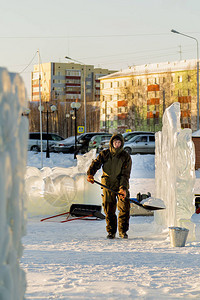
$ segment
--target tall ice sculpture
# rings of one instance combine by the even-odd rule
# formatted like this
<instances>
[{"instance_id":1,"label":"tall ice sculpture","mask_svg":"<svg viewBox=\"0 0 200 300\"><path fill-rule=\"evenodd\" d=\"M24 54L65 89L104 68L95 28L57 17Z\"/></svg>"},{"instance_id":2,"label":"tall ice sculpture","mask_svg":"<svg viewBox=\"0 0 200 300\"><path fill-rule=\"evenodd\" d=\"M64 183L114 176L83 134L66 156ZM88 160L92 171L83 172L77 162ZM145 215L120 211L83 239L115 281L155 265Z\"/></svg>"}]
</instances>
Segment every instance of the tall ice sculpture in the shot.
<instances>
[{"instance_id":1,"label":"tall ice sculpture","mask_svg":"<svg viewBox=\"0 0 200 300\"><path fill-rule=\"evenodd\" d=\"M24 214L25 209L24 178L26 167L27 146L28 132L28 122L27 117L22 115L26 108L27 103L26 98L26 90L22 79L18 74L10 73L4 68L0 68L0 191L1 195L0 202L0 300L20 300L24 299L26 284L25 273L20 266L20 262L23 252L22 238L25 233L26 225Z\"/></svg>"},{"instance_id":2,"label":"tall ice sculpture","mask_svg":"<svg viewBox=\"0 0 200 300\"><path fill-rule=\"evenodd\" d=\"M156 133L155 179L156 181L156 197L162 199L166 206L165 210L155 212L155 222L163 227L176 226L184 227L189 229L189 233L188 240L195 240L194 231L194 225L190 220L191 217L195 210L194 200L193 202L194 195L193 191L195 182L195 152L194 145L192 141L192 133L191 129L181 129L180 118L180 103L176 102L166 109L163 118L163 124L162 131Z\"/></svg>"}]
</instances>

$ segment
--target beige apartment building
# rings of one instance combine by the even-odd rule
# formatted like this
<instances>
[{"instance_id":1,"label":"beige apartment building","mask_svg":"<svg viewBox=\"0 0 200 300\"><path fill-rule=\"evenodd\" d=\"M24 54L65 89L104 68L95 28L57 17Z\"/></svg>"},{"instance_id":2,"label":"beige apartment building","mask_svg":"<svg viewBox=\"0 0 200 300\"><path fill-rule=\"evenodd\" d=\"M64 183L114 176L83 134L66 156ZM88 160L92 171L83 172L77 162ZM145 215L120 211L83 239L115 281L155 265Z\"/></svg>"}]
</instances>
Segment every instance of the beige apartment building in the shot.
<instances>
[{"instance_id":1,"label":"beige apartment building","mask_svg":"<svg viewBox=\"0 0 200 300\"><path fill-rule=\"evenodd\" d=\"M185 60L183 61L169 62L134 66L127 69L100 78L101 93L100 130L110 132L124 132L128 130L142 130L157 131L162 128L162 117L166 108L174 102L179 102L181 109L181 124L182 128L191 128L193 131L197 129L197 60Z\"/></svg>"},{"instance_id":2,"label":"beige apartment building","mask_svg":"<svg viewBox=\"0 0 200 300\"><path fill-rule=\"evenodd\" d=\"M50 62L48 63L44 63L40 65L34 65L34 69L32 73L32 94L31 101L32 109L38 105L40 99L39 94L39 66L40 68L40 92L41 100L48 108L48 105L53 104L57 106L57 112L54 116L54 127L52 130L56 131L65 136L73 135L73 123L71 119L72 115L71 102L81 102L81 106L77 113L78 125L84 125L85 118L84 107L86 102L87 131L99 131L100 121L99 123L100 115L100 82L99 78L112 73L115 72L107 69L96 68L92 65L86 65L75 63L62 63ZM32 130L35 130L36 124L33 124L35 120L31 120ZM36 120L36 111L38 110L35 109L34 119ZM68 122L68 126L64 124ZM68 116L69 120L66 120ZM50 121L50 127L51 125L51 119Z\"/></svg>"}]
</instances>

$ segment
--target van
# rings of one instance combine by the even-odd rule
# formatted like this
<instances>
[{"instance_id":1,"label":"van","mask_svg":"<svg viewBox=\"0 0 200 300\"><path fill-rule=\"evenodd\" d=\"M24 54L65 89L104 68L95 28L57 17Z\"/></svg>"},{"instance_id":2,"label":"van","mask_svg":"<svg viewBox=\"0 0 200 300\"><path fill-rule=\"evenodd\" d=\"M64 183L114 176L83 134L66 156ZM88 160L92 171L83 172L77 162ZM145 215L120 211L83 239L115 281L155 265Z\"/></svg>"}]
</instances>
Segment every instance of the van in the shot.
<instances>
[{"instance_id":1,"label":"van","mask_svg":"<svg viewBox=\"0 0 200 300\"><path fill-rule=\"evenodd\" d=\"M47 138L48 138L49 147L50 151L51 151L55 142L59 141L64 140L64 138L54 133L48 133L48 136L47 135L47 133L42 133L42 147L43 151L46 151L47 147ZM31 151L40 151L41 145L40 136L40 132L31 132L30 134L29 132L28 146L28 150Z\"/></svg>"}]
</instances>

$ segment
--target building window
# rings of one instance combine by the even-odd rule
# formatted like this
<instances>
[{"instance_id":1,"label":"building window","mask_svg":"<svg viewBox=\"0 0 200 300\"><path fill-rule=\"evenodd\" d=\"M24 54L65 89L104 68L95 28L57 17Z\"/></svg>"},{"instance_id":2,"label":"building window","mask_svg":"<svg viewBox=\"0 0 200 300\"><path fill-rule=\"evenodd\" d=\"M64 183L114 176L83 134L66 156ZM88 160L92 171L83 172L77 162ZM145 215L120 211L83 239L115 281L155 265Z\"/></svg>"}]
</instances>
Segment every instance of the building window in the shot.
<instances>
[{"instance_id":1,"label":"building window","mask_svg":"<svg viewBox=\"0 0 200 300\"><path fill-rule=\"evenodd\" d=\"M166 78L164 76L163 78L163 83L167 82L166 81Z\"/></svg>"},{"instance_id":2,"label":"building window","mask_svg":"<svg viewBox=\"0 0 200 300\"><path fill-rule=\"evenodd\" d=\"M134 86L134 80L132 80L132 86Z\"/></svg>"},{"instance_id":3,"label":"building window","mask_svg":"<svg viewBox=\"0 0 200 300\"><path fill-rule=\"evenodd\" d=\"M192 81L191 80L191 76L189 74L188 76L188 82Z\"/></svg>"},{"instance_id":4,"label":"building window","mask_svg":"<svg viewBox=\"0 0 200 300\"><path fill-rule=\"evenodd\" d=\"M124 83L125 88L127 84L125 80Z\"/></svg>"},{"instance_id":5,"label":"building window","mask_svg":"<svg viewBox=\"0 0 200 300\"><path fill-rule=\"evenodd\" d=\"M173 84L174 79L172 75L171 77L171 81Z\"/></svg>"},{"instance_id":6,"label":"building window","mask_svg":"<svg viewBox=\"0 0 200 300\"><path fill-rule=\"evenodd\" d=\"M110 85L111 89L113 87L112 83L111 81Z\"/></svg>"},{"instance_id":7,"label":"building window","mask_svg":"<svg viewBox=\"0 0 200 300\"><path fill-rule=\"evenodd\" d=\"M182 82L182 76L178 76L178 82Z\"/></svg>"},{"instance_id":8,"label":"building window","mask_svg":"<svg viewBox=\"0 0 200 300\"><path fill-rule=\"evenodd\" d=\"M110 95L110 101L112 101L112 95Z\"/></svg>"},{"instance_id":9,"label":"building window","mask_svg":"<svg viewBox=\"0 0 200 300\"><path fill-rule=\"evenodd\" d=\"M119 100L119 94L117 94L117 100Z\"/></svg>"},{"instance_id":10,"label":"building window","mask_svg":"<svg viewBox=\"0 0 200 300\"><path fill-rule=\"evenodd\" d=\"M134 93L132 93L132 99L134 99Z\"/></svg>"},{"instance_id":11,"label":"building window","mask_svg":"<svg viewBox=\"0 0 200 300\"><path fill-rule=\"evenodd\" d=\"M118 113L122 113L122 108L120 106L118 109Z\"/></svg>"},{"instance_id":12,"label":"building window","mask_svg":"<svg viewBox=\"0 0 200 300\"><path fill-rule=\"evenodd\" d=\"M188 96L192 95L191 94L191 92L189 88L188 90Z\"/></svg>"},{"instance_id":13,"label":"building window","mask_svg":"<svg viewBox=\"0 0 200 300\"><path fill-rule=\"evenodd\" d=\"M175 95L174 94L173 90L172 92L171 90L171 96Z\"/></svg>"}]
</instances>

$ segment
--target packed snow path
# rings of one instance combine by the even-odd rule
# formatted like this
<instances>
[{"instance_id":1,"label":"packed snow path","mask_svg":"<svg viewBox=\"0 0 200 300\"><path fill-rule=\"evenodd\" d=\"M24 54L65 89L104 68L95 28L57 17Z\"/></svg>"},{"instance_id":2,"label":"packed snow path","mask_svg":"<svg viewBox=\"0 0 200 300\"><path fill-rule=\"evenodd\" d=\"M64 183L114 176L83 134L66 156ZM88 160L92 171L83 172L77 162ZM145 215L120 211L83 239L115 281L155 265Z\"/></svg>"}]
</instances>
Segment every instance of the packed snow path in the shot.
<instances>
[{"instance_id":1,"label":"packed snow path","mask_svg":"<svg viewBox=\"0 0 200 300\"><path fill-rule=\"evenodd\" d=\"M200 272L200 243L195 242L188 244L182 248L171 248L167 232L154 234L155 230L153 221L153 217L131 217L129 235L129 240L118 239L112 240L106 240L105 221L93 221L79 220L63 224L56 222L40 222L39 218L30 219L28 223L28 233L23 239L25 248L21 266L26 270L28 283L26 299L142 299L177 299L200 298L199 276Z\"/></svg>"}]
</instances>

